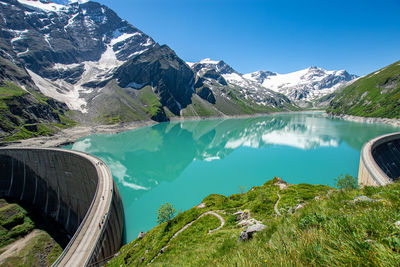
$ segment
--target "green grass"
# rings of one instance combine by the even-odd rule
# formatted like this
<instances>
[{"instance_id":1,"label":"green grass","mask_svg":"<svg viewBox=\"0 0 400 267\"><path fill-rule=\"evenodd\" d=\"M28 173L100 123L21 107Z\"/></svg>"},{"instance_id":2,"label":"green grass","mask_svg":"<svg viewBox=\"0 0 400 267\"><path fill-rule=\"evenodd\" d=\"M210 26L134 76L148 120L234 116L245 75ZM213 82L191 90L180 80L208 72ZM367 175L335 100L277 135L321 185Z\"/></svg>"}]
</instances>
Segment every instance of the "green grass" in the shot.
<instances>
[{"instance_id":1,"label":"green grass","mask_svg":"<svg viewBox=\"0 0 400 267\"><path fill-rule=\"evenodd\" d=\"M75 124L77 123L64 116L61 118L62 123L43 123L29 124L25 124L19 127L14 127L14 134L1 138L0 139L2 141L8 142L31 138L41 136L50 136L62 129L63 129L77 125ZM37 131L31 131L26 128L30 126L37 126Z\"/></svg>"},{"instance_id":2,"label":"green grass","mask_svg":"<svg viewBox=\"0 0 400 267\"><path fill-rule=\"evenodd\" d=\"M7 258L2 264L2 266L19 266L23 267L40 266L50 266L59 256L62 252L62 248L44 231L40 231L38 235L33 238L17 255Z\"/></svg>"},{"instance_id":3,"label":"green grass","mask_svg":"<svg viewBox=\"0 0 400 267\"><path fill-rule=\"evenodd\" d=\"M192 103L182 110L182 114L184 117L191 116L199 116L203 117L216 116L220 114L214 109L212 104L202 99L198 96L197 95L193 95L191 99Z\"/></svg>"},{"instance_id":4,"label":"green grass","mask_svg":"<svg viewBox=\"0 0 400 267\"><path fill-rule=\"evenodd\" d=\"M239 236L242 229L235 223L235 216L229 215L239 210L249 210L253 217L262 221L267 225L277 220L273 209L278 197L279 187L275 186L276 178L261 186L253 188L245 193L232 195L228 197L214 194L207 197L202 201L205 205L204 209L195 207L178 215L170 221L161 224L149 231L141 241L137 239L126 245L120 250L121 255L111 261L109 266L136 266L142 262L146 264L157 255L161 248L168 244L169 246L163 254L154 261L153 265L158 266L205 266L218 263L220 258L225 256L233 248L238 249L246 244L237 242ZM283 207L291 203L296 204L301 197L308 200L318 196L324 196L331 188L326 186L302 185L294 185L282 199L285 199ZM186 224L196 219L201 214L210 210L223 210L225 213L220 213L226 220L225 226L218 231L208 234L208 230L214 229L220 225L219 220L215 217L210 215L204 216L170 242L168 242L173 235ZM227 266L235 266L228 264L221 264Z\"/></svg>"},{"instance_id":5,"label":"green grass","mask_svg":"<svg viewBox=\"0 0 400 267\"><path fill-rule=\"evenodd\" d=\"M50 108L59 118L59 122L56 123L52 122L47 122L43 119L39 119L39 122L35 123L27 123L29 120L25 117L24 113L21 114L15 111L10 107L18 107L23 110L25 109L24 105L28 102L28 105L49 106L48 102L49 98L33 90L26 91L10 82L5 82L3 86L0 86L0 129L7 134L0 135L0 141L7 142L41 136L51 135L62 129L76 125L76 122L64 115L62 111L56 110L50 107ZM35 128L37 130L31 130Z\"/></svg>"},{"instance_id":6,"label":"green grass","mask_svg":"<svg viewBox=\"0 0 400 267\"><path fill-rule=\"evenodd\" d=\"M27 211L22 208L16 204L9 204L3 200L2 208L0 206L0 248L1 248L11 243L17 239L24 236L30 232L34 229L34 224L32 220L27 216Z\"/></svg>"},{"instance_id":7,"label":"green grass","mask_svg":"<svg viewBox=\"0 0 400 267\"><path fill-rule=\"evenodd\" d=\"M400 266L400 228L394 224L400 220L400 183L379 187L367 187L360 189L337 190L327 186L303 184L289 186L289 188L281 190L275 184L275 178L260 187L255 187L243 194L236 194L229 197L213 194L204 199L205 208L193 208L180 214L171 221L159 225L148 232L143 240L135 240L121 248L120 255L107 264L111 266L138 266L143 259L146 265L168 241L170 237L184 225L198 216L208 210L223 210L226 223L223 228L210 234L206 231L216 228L219 224L215 217L207 215L200 219L170 242L168 248L153 262L153 266ZM255 235L252 240L245 242L237 242L241 229L237 225L235 216L229 215L238 210L249 210L251 215L266 224L265 230ZM354 198L363 195L382 201L350 203ZM276 216L273 207L277 199L277 192L281 197L278 207L283 216ZM291 214L286 211L299 203L306 203L304 207Z\"/></svg>"},{"instance_id":8,"label":"green grass","mask_svg":"<svg viewBox=\"0 0 400 267\"><path fill-rule=\"evenodd\" d=\"M0 101L4 100L5 99L12 99L12 98L17 96L21 96L28 93L26 91L10 82L4 82L6 83L2 86L0 86Z\"/></svg>"},{"instance_id":9,"label":"green grass","mask_svg":"<svg viewBox=\"0 0 400 267\"><path fill-rule=\"evenodd\" d=\"M157 115L160 111L162 109L162 105L159 100L159 99L154 93L152 90L151 86L146 86L140 90L139 93L139 98L142 104L145 105L145 109L148 114L152 117Z\"/></svg>"},{"instance_id":10,"label":"green grass","mask_svg":"<svg viewBox=\"0 0 400 267\"><path fill-rule=\"evenodd\" d=\"M62 248L45 231L39 230L38 235L31 239L17 254L7 258L2 262L1 266L50 266L58 257L62 252ZM4 199L0 199L0 254L3 253L6 246L23 237L32 232L35 228L35 224L29 216L27 211L16 203L9 203Z\"/></svg>"},{"instance_id":11,"label":"green grass","mask_svg":"<svg viewBox=\"0 0 400 267\"><path fill-rule=\"evenodd\" d=\"M356 116L369 117L400 118L400 60L378 71L361 78L338 93L332 101L326 111L333 114L347 114Z\"/></svg>"}]
</instances>

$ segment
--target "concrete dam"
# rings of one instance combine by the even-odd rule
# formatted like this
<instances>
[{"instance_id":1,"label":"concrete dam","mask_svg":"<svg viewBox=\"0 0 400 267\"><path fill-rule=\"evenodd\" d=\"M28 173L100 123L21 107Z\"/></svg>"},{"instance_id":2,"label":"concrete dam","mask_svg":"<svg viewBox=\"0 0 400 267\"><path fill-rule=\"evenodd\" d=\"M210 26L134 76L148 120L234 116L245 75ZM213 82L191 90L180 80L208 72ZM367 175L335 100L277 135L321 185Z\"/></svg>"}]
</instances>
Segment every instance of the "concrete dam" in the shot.
<instances>
[{"instance_id":1,"label":"concrete dam","mask_svg":"<svg viewBox=\"0 0 400 267\"><path fill-rule=\"evenodd\" d=\"M359 185L380 186L389 184L400 178L400 133L393 133L374 138L365 143L361 151L358 179Z\"/></svg>"},{"instance_id":2,"label":"concrete dam","mask_svg":"<svg viewBox=\"0 0 400 267\"><path fill-rule=\"evenodd\" d=\"M124 216L122 202L117 188L109 169L102 161L91 155L85 153L60 149L2 148L0 152L0 197L9 197L19 201L26 202L32 205L40 211L56 220L65 230L71 238L67 246L52 266L95 266L99 265L112 256L119 250L122 242L124 223Z\"/></svg>"}]
</instances>

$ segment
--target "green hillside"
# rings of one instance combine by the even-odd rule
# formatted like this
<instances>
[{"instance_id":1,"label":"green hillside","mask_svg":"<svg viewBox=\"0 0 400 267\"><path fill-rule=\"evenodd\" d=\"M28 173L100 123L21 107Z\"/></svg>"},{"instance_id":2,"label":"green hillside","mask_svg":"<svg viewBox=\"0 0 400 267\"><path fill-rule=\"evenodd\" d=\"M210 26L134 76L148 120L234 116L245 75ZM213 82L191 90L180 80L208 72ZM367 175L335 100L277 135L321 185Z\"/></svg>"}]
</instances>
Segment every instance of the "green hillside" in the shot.
<instances>
[{"instance_id":1,"label":"green hillside","mask_svg":"<svg viewBox=\"0 0 400 267\"><path fill-rule=\"evenodd\" d=\"M67 117L68 108L63 104L41 94L31 89L25 90L11 82L0 83L0 141L11 141L45 135L50 135L62 129L75 125L76 123Z\"/></svg>"},{"instance_id":2,"label":"green hillside","mask_svg":"<svg viewBox=\"0 0 400 267\"><path fill-rule=\"evenodd\" d=\"M8 202L4 199L0 199L0 266L50 266L58 257L62 252L62 248L47 232L43 230L44 225L40 222L32 220L31 215L33 215L17 204ZM24 237L24 242L19 243L18 249L12 248L12 245L21 240ZM3 255L7 253L7 257Z\"/></svg>"},{"instance_id":3,"label":"green hillside","mask_svg":"<svg viewBox=\"0 0 400 267\"><path fill-rule=\"evenodd\" d=\"M149 263L153 266L344 266L400 266L400 227L395 222L400 220L400 183L382 187L367 187L360 189L337 190L327 186L302 184L288 185L276 178L261 186L250 189L247 193L237 194L227 197L220 195L211 195L202 200L204 204L178 214L174 219L163 223L151 230L141 239L137 239L122 247L116 258L109 262L107 266L143 266ZM249 226L242 225L245 220L256 220L265 226L264 230L254 234L252 239L245 241L238 241L241 232ZM361 201L353 201L358 196L367 196ZM217 215L225 219L223 225ZM177 232L186 225L185 231ZM232 215L241 210L241 215ZM177 233L176 237L172 238Z\"/></svg>"},{"instance_id":4,"label":"green hillside","mask_svg":"<svg viewBox=\"0 0 400 267\"><path fill-rule=\"evenodd\" d=\"M339 92L331 102L326 112L336 115L345 114L357 116L367 117L400 118L400 61L398 61L380 70L359 79Z\"/></svg>"}]
</instances>

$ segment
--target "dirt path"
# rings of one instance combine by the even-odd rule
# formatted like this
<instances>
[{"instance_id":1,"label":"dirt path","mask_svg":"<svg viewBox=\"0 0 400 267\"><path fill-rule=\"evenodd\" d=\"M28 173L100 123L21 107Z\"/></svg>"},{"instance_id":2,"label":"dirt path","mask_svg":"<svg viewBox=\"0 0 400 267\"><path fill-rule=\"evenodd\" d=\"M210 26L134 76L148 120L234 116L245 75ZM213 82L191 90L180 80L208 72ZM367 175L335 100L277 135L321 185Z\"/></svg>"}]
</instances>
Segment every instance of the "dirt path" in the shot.
<instances>
[{"instance_id":1,"label":"dirt path","mask_svg":"<svg viewBox=\"0 0 400 267\"><path fill-rule=\"evenodd\" d=\"M212 215L216 217L220 220L220 225L216 228L208 231L209 234L220 229L224 226L225 222L224 218L220 215L214 211L209 211L202 214L194 220L191 222L187 224L179 230L171 237L166 246L163 247L160 251L149 263L150 264L159 256L165 251L165 249L169 247L169 242L170 244L171 240L175 238L181 233L188 228L194 223L201 218L207 215Z\"/></svg>"},{"instance_id":2,"label":"dirt path","mask_svg":"<svg viewBox=\"0 0 400 267\"><path fill-rule=\"evenodd\" d=\"M40 234L40 230L33 230L33 231L24 237L16 241L2 249L0 250L3 251L0 255L0 265L2 265L4 261L5 260L10 257L17 255L21 250L29 244L30 240L31 240Z\"/></svg>"},{"instance_id":3,"label":"dirt path","mask_svg":"<svg viewBox=\"0 0 400 267\"><path fill-rule=\"evenodd\" d=\"M280 216L281 216L281 214L278 209L278 205L281 198L282 197L278 194L280 193L277 193L278 199L274 206L274 209L277 215Z\"/></svg>"}]
</instances>

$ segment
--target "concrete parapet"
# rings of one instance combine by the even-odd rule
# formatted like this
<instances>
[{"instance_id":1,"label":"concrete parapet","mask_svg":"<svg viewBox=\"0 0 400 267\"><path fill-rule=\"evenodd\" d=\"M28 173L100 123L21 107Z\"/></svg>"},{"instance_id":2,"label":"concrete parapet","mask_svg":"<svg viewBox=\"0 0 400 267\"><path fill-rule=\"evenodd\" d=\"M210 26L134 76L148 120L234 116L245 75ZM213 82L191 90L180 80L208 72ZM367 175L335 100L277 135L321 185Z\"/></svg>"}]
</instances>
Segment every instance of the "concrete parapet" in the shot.
<instances>
[{"instance_id":1,"label":"concrete parapet","mask_svg":"<svg viewBox=\"0 0 400 267\"><path fill-rule=\"evenodd\" d=\"M400 161L396 154L400 155L400 149L394 149L386 148L387 145L391 146L393 142L400 142L400 133L393 133L374 138L365 143L361 151L359 170L358 177L358 182L360 186L381 186L393 183L394 180L398 178L392 176L390 171L386 168L382 169L386 164L395 165L400 171ZM386 153L390 155L383 158L381 154L386 154Z\"/></svg>"},{"instance_id":2,"label":"concrete parapet","mask_svg":"<svg viewBox=\"0 0 400 267\"><path fill-rule=\"evenodd\" d=\"M9 197L32 204L45 214L53 218L62 226L69 235L71 240L53 266L88 266L97 265L105 259L110 257L119 250L122 241L124 216L122 202L117 188L108 167L100 160L91 155L80 152L60 149L5 148L0 150L0 197Z\"/></svg>"}]
</instances>

